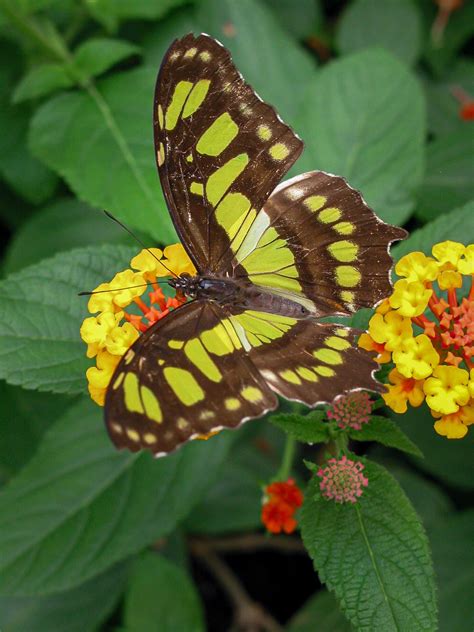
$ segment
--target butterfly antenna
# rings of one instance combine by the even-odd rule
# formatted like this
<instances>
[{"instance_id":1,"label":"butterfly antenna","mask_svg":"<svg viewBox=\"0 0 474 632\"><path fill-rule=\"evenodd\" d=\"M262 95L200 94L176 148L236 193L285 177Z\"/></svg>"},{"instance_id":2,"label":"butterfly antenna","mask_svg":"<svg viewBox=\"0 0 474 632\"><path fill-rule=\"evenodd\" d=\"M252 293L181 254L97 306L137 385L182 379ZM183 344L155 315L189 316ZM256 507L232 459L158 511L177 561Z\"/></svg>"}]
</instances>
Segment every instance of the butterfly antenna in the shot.
<instances>
[{"instance_id":1,"label":"butterfly antenna","mask_svg":"<svg viewBox=\"0 0 474 632\"><path fill-rule=\"evenodd\" d=\"M84 291L79 292L77 296L88 296L93 295L98 293L102 293L114 291L119 291L137 288L141 287L145 287L153 285L155 283L168 283L168 279L161 279L163 280L158 280L154 282L151 282L143 284L136 285L120 288L116 288L104 290Z\"/></svg>"},{"instance_id":2,"label":"butterfly antenna","mask_svg":"<svg viewBox=\"0 0 474 632\"><path fill-rule=\"evenodd\" d=\"M149 247L146 246L140 238L131 231L128 227L106 210L103 210L106 216L115 222L129 234L146 250L170 273L170 276L177 278L178 275L168 268L165 263L156 256Z\"/></svg>"}]
</instances>

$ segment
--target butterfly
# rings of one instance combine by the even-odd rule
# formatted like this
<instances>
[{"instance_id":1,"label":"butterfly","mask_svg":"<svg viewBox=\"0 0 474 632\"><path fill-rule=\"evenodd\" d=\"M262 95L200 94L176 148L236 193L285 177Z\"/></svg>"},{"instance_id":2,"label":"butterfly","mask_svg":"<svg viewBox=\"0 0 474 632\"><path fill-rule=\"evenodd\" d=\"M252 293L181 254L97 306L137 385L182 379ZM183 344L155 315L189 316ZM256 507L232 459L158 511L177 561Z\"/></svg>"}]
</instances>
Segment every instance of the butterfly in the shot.
<instances>
[{"instance_id":1,"label":"butterfly","mask_svg":"<svg viewBox=\"0 0 474 632\"><path fill-rule=\"evenodd\" d=\"M345 326L320 321L325 316L352 314L360 308L374 306L391 292L389 244L406 236L405 230L383 223L343 178L316 170L278 184L303 150L303 142L243 79L226 49L210 36L190 34L173 42L165 55L157 79L154 106L154 139L157 165L163 191L174 225L198 273L170 279L170 285L192 299L149 328L129 349L119 363L108 388L105 403L105 422L113 443L119 448L146 449L161 457L185 442L258 417L278 407L278 395L313 407L353 389L383 390L373 375L378 366L369 353L356 347L357 332Z\"/></svg>"}]
</instances>

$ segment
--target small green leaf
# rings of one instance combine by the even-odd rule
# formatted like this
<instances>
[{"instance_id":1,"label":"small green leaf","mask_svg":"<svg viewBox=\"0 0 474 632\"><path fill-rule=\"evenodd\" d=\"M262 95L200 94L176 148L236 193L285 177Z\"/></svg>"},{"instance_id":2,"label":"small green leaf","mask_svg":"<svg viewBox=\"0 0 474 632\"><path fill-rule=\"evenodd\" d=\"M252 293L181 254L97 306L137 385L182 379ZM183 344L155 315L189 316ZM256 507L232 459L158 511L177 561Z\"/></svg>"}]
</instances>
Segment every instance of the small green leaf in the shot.
<instances>
[{"instance_id":1,"label":"small green leaf","mask_svg":"<svg viewBox=\"0 0 474 632\"><path fill-rule=\"evenodd\" d=\"M104 213L74 198L59 198L45 208L39 210L16 231L9 243L4 264L4 274L15 272L29 265L36 263L61 251L67 251L78 247L109 242L130 242L130 238L123 229L106 217ZM141 249L138 244L135 250ZM109 276L112 271L106 271Z\"/></svg>"},{"instance_id":2,"label":"small green leaf","mask_svg":"<svg viewBox=\"0 0 474 632\"><path fill-rule=\"evenodd\" d=\"M295 5L294 0L265 0L265 4L271 9L278 18L281 25L294 37L298 39L303 39L310 36L320 29L322 24L323 18L322 9L319 0L299 0L297 10L295 10Z\"/></svg>"},{"instance_id":3,"label":"small green leaf","mask_svg":"<svg viewBox=\"0 0 474 632\"><path fill-rule=\"evenodd\" d=\"M128 570L128 564L117 565L106 572L71 590L44 597L0 597L0 628L5 632L96 632L99 626L112 611L124 589Z\"/></svg>"},{"instance_id":4,"label":"small green leaf","mask_svg":"<svg viewBox=\"0 0 474 632\"><path fill-rule=\"evenodd\" d=\"M322 591L317 593L305 603L303 607L294 615L285 631L290 632L351 632L352 628L347 620L340 611L338 604L333 594L326 591Z\"/></svg>"},{"instance_id":5,"label":"small green leaf","mask_svg":"<svg viewBox=\"0 0 474 632\"><path fill-rule=\"evenodd\" d=\"M120 20L130 18L156 19L162 17L172 9L186 3L189 0L86 0L86 4L89 8L92 15L109 27Z\"/></svg>"},{"instance_id":6,"label":"small green leaf","mask_svg":"<svg viewBox=\"0 0 474 632\"><path fill-rule=\"evenodd\" d=\"M444 135L428 144L427 149L427 164L426 175L418 194L419 204L417 215L426 222L434 219L439 215L459 206L474 198L474 129L467 124L464 129Z\"/></svg>"},{"instance_id":7,"label":"small green leaf","mask_svg":"<svg viewBox=\"0 0 474 632\"><path fill-rule=\"evenodd\" d=\"M368 204L386 221L397 224L403 223L409 216L414 206L414 194L422 179L424 165L425 106L420 84L404 64L383 50L366 50L330 63L321 70L310 83L297 128L306 145L306 149L293 172L309 171L315 168L344 176L352 186L360 190Z\"/></svg>"},{"instance_id":8,"label":"small green leaf","mask_svg":"<svg viewBox=\"0 0 474 632\"><path fill-rule=\"evenodd\" d=\"M432 631L436 629L436 607L434 577L427 539L416 513L396 481L380 466L364 460L364 474L370 482L355 505L341 504L326 500L319 495L319 478L314 477L308 486L301 519L302 537L321 579L338 597L343 611L357 629L390 632Z\"/></svg>"},{"instance_id":9,"label":"small green leaf","mask_svg":"<svg viewBox=\"0 0 474 632\"><path fill-rule=\"evenodd\" d=\"M0 492L0 593L11 595L46 594L72 588L146 546L175 528L213 483L226 458L232 435L224 432L207 442L192 442L168 457L155 459L149 454L136 454L116 451L106 433L101 409L85 398L55 423L45 436L36 454L24 469Z\"/></svg>"},{"instance_id":10,"label":"small green leaf","mask_svg":"<svg viewBox=\"0 0 474 632\"><path fill-rule=\"evenodd\" d=\"M124 40L108 38L96 38L88 40L77 48L74 54L73 65L82 73L87 77L99 75L124 59L140 53L140 48L136 45Z\"/></svg>"},{"instance_id":11,"label":"small green leaf","mask_svg":"<svg viewBox=\"0 0 474 632\"><path fill-rule=\"evenodd\" d=\"M394 421L382 416L372 415L368 424L363 424L360 430L351 430L349 434L351 439L359 441L376 441L386 446L398 449L418 457L424 457L419 448L410 440Z\"/></svg>"},{"instance_id":12,"label":"small green leaf","mask_svg":"<svg viewBox=\"0 0 474 632\"><path fill-rule=\"evenodd\" d=\"M424 459L413 457L417 466L449 484L466 489L472 489L474 485L474 466L472 458L472 453L474 442L474 433L471 428L463 439L455 440L450 440L437 434L433 428L435 420L432 416L427 406L424 404L418 408L409 407L407 413L400 415L391 412L392 416L410 438L423 449Z\"/></svg>"},{"instance_id":13,"label":"small green leaf","mask_svg":"<svg viewBox=\"0 0 474 632\"><path fill-rule=\"evenodd\" d=\"M56 64L44 64L33 68L25 75L15 88L13 95L13 102L18 103L27 100L46 96L61 89L74 85L74 81L64 65Z\"/></svg>"},{"instance_id":14,"label":"small green leaf","mask_svg":"<svg viewBox=\"0 0 474 632\"><path fill-rule=\"evenodd\" d=\"M97 208L106 209L129 225L146 231L163 244L176 241L176 236L160 186L154 158L151 116L154 84L157 71L149 69L140 69L117 74L98 83L98 88L91 87L89 93L78 92L56 96L41 107L32 121L30 141L32 149L38 157L64 177L78 196Z\"/></svg>"},{"instance_id":15,"label":"small green leaf","mask_svg":"<svg viewBox=\"0 0 474 632\"><path fill-rule=\"evenodd\" d=\"M441 216L421 228L416 230L405 240L396 245L393 249L393 255L395 260L399 259L407 253L415 251L421 251L428 255L431 255L432 246L437 243L448 239L468 244L471 237L474 233L474 199L463 206Z\"/></svg>"},{"instance_id":16,"label":"small green leaf","mask_svg":"<svg viewBox=\"0 0 474 632\"><path fill-rule=\"evenodd\" d=\"M85 347L80 338L79 331L83 319L88 316L86 297L77 297L78 292L92 290L100 283L111 279L115 273L129 267L130 258L136 254L136 249L119 246L96 246L63 253L22 270L0 282L0 377L11 384L20 385L25 388L73 394L86 391L85 371L90 364L85 355Z\"/></svg>"},{"instance_id":17,"label":"small green leaf","mask_svg":"<svg viewBox=\"0 0 474 632\"><path fill-rule=\"evenodd\" d=\"M155 553L145 553L135 563L125 601L124 620L127 632L176 632L180 630L188 632L204 632L205 628L203 613L199 597L191 580L183 570L163 557Z\"/></svg>"},{"instance_id":18,"label":"small green leaf","mask_svg":"<svg viewBox=\"0 0 474 632\"><path fill-rule=\"evenodd\" d=\"M472 587L474 583L474 549L472 545L472 529L474 522L474 510L453 514L435 526L430 533L430 540L438 583L440 618L440 632L463 632L474 629L474 612L472 606Z\"/></svg>"},{"instance_id":19,"label":"small green leaf","mask_svg":"<svg viewBox=\"0 0 474 632\"><path fill-rule=\"evenodd\" d=\"M302 442L311 444L316 443L328 442L330 440L329 425L325 419L325 415L324 411L317 410L303 416L298 414L288 413L272 415L269 420L290 436Z\"/></svg>"},{"instance_id":20,"label":"small green leaf","mask_svg":"<svg viewBox=\"0 0 474 632\"><path fill-rule=\"evenodd\" d=\"M348 54L358 50L375 46L383 47L406 63L413 63L418 57L421 47L421 25L420 16L416 6L412 0L386 0L382 3L377 0L356 0L347 6L339 23L337 35L337 46L342 54Z\"/></svg>"}]
</instances>

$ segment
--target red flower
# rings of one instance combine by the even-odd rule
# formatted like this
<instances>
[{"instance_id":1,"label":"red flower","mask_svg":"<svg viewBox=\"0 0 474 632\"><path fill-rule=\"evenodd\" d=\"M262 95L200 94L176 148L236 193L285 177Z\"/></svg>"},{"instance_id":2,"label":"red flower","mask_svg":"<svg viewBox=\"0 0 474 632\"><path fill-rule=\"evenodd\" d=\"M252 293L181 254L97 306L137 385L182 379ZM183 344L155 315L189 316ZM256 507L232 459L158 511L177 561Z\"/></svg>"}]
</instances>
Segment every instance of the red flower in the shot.
<instances>
[{"instance_id":1,"label":"red flower","mask_svg":"<svg viewBox=\"0 0 474 632\"><path fill-rule=\"evenodd\" d=\"M302 505L303 499L303 495L300 489L296 485L293 479L290 478L286 481L272 483L265 488L264 503L262 507L261 520L269 532L274 533L280 533L283 531L288 534L293 532L297 526L297 522L294 517L296 510Z\"/></svg>"},{"instance_id":2,"label":"red flower","mask_svg":"<svg viewBox=\"0 0 474 632\"><path fill-rule=\"evenodd\" d=\"M465 121L470 121L474 120L474 101L470 101L464 104L463 104L460 110L459 114L461 119Z\"/></svg>"}]
</instances>

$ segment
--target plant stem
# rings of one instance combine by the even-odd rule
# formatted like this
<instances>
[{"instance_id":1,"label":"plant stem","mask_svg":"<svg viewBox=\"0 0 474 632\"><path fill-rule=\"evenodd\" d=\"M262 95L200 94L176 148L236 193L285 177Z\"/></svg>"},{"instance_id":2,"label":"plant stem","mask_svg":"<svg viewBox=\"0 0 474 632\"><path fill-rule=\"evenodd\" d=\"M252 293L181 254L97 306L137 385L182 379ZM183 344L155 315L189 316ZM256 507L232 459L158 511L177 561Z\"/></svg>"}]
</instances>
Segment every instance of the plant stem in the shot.
<instances>
[{"instance_id":1,"label":"plant stem","mask_svg":"<svg viewBox=\"0 0 474 632\"><path fill-rule=\"evenodd\" d=\"M281 481L286 480L289 478L292 468L295 454L296 450L296 441L292 436L286 435L286 441L281 463L279 470L277 474L276 479Z\"/></svg>"}]
</instances>

